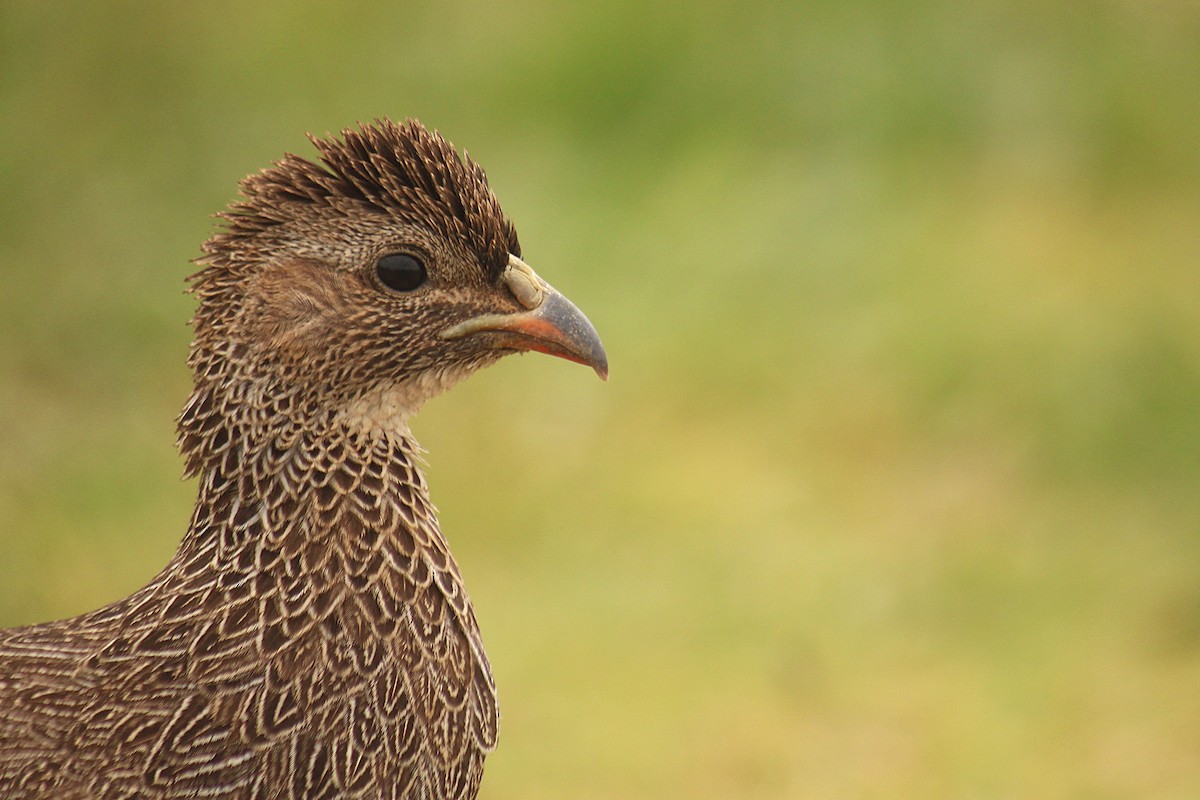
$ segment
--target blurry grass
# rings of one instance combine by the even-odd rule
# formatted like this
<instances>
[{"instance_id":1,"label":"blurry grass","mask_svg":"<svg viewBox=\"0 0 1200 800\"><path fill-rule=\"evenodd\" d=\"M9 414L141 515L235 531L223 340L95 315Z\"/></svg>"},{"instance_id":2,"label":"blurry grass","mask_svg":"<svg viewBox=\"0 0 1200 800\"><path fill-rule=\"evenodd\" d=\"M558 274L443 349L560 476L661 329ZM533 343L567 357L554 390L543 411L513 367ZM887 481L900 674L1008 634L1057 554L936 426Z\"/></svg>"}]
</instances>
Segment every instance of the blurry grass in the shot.
<instances>
[{"instance_id":1,"label":"blurry grass","mask_svg":"<svg viewBox=\"0 0 1200 800\"><path fill-rule=\"evenodd\" d=\"M187 392L185 265L239 178L288 150L309 152L301 135L384 114L422 116L480 159L520 230L528 260L591 315L611 351L611 384L548 358L511 359L432 404L417 422L436 499L474 596L502 691L504 731L484 783L485 797L1191 797L1200 792L1200 493L1199 149L1199 14L1188 4L851 4L661 7L617 3L578 10L535 1L513 5L96 6L0 5L0 545L0 625L78 613L129 592L161 567L186 524L192 488L178 482L171 421Z\"/></svg>"}]
</instances>

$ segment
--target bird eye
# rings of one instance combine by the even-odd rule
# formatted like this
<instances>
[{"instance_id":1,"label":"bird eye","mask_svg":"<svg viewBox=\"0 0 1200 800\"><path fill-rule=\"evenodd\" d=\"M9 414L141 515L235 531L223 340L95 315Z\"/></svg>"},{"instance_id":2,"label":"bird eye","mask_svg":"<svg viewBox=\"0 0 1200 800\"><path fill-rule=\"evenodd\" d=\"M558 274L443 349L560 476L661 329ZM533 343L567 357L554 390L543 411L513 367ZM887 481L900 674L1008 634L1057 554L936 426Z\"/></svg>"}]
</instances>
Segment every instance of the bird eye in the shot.
<instances>
[{"instance_id":1,"label":"bird eye","mask_svg":"<svg viewBox=\"0 0 1200 800\"><path fill-rule=\"evenodd\" d=\"M396 291L406 292L414 290L423 284L427 278L426 270L421 261L409 254L396 253L382 256L378 261L376 267L376 272L380 281L387 287Z\"/></svg>"}]
</instances>

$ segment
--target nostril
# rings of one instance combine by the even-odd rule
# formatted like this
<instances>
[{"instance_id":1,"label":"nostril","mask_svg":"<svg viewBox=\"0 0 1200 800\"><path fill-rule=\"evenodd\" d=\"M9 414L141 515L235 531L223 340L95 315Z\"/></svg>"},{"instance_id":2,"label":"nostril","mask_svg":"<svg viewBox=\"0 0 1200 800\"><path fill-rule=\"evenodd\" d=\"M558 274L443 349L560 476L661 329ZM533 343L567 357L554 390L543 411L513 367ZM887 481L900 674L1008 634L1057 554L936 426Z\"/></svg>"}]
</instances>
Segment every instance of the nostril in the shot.
<instances>
[{"instance_id":1,"label":"nostril","mask_svg":"<svg viewBox=\"0 0 1200 800\"><path fill-rule=\"evenodd\" d=\"M509 265L503 273L503 279L510 290L520 303L527 309L531 310L539 307L545 299L545 291L540 280L527 265L512 258Z\"/></svg>"}]
</instances>

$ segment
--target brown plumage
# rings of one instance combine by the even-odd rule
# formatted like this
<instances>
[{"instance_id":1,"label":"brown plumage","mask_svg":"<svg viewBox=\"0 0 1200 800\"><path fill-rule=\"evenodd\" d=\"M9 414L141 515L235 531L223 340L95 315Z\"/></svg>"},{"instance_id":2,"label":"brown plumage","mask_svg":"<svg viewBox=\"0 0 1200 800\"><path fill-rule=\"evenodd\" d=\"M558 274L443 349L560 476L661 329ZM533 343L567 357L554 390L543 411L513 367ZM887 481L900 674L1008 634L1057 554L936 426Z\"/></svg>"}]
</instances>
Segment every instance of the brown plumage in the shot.
<instances>
[{"instance_id":1,"label":"brown plumage","mask_svg":"<svg viewBox=\"0 0 1200 800\"><path fill-rule=\"evenodd\" d=\"M492 674L458 568L439 529L406 420L423 401L506 353L534 349L585 363L606 375L604 353L587 319L522 263L515 230L500 209L480 168L417 123L381 121L317 141L321 164L291 155L241 184L243 199L224 213L225 227L207 242L192 288L199 301L190 359L195 386L177 426L188 475L198 477L198 497L188 530L174 558L145 588L109 606L73 619L0 631L0 798L78 800L133 798L468 798L476 795L485 756L496 744L498 715Z\"/></svg>"}]
</instances>

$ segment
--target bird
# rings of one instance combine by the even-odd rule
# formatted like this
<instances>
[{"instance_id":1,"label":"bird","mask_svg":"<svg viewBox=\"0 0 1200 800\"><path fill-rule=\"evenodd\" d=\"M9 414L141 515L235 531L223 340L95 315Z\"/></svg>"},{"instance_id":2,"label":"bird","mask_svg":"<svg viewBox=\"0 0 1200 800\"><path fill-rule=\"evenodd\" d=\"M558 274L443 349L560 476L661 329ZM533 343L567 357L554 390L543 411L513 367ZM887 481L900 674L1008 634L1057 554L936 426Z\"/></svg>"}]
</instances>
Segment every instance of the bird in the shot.
<instances>
[{"instance_id":1,"label":"bird","mask_svg":"<svg viewBox=\"0 0 1200 800\"><path fill-rule=\"evenodd\" d=\"M177 422L177 444L198 496L185 534L169 563L144 587L108 606L65 620L0 630L0 798L15 800L358 798L366 800L472 798L478 793L485 758L496 746L499 718L494 679L471 601L437 518L408 421L424 402L507 354L536 351L579 362L607 379L608 359L595 329L582 312L524 262L517 235L476 162L419 121L381 118L311 140L317 158L289 154L239 183L240 196L223 211L189 281L197 304L188 359L194 385Z\"/></svg>"}]
</instances>

